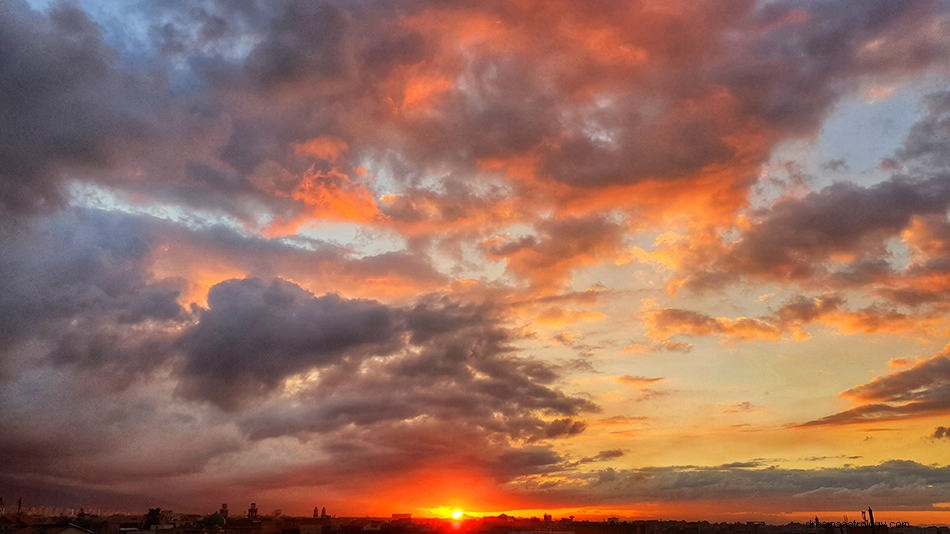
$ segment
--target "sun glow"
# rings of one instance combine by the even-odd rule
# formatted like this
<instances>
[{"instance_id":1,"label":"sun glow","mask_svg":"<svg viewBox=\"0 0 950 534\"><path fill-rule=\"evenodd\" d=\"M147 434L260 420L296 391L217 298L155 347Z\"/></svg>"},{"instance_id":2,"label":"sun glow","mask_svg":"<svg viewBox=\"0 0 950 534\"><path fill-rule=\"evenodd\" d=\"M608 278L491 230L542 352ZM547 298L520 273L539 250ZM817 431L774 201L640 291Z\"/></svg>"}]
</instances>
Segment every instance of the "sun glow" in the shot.
<instances>
[{"instance_id":1,"label":"sun glow","mask_svg":"<svg viewBox=\"0 0 950 534\"><path fill-rule=\"evenodd\" d=\"M445 505L426 509L436 517L457 520L461 519L465 517L465 512L460 508L452 506L443 506Z\"/></svg>"}]
</instances>

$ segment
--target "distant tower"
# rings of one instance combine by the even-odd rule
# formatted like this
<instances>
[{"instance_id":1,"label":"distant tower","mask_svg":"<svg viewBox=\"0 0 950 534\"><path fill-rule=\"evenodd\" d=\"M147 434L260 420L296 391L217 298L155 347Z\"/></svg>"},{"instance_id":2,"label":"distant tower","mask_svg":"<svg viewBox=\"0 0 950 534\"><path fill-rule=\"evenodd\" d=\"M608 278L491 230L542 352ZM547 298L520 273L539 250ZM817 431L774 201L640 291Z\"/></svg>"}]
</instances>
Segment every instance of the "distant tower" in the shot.
<instances>
[{"instance_id":1,"label":"distant tower","mask_svg":"<svg viewBox=\"0 0 950 534\"><path fill-rule=\"evenodd\" d=\"M229 512L228 505L227 503L222 503L220 509L218 513L226 520L228 517Z\"/></svg>"},{"instance_id":2,"label":"distant tower","mask_svg":"<svg viewBox=\"0 0 950 534\"><path fill-rule=\"evenodd\" d=\"M325 518L329 517L327 515L326 509L327 508L323 507L321 509L321 518Z\"/></svg>"},{"instance_id":3,"label":"distant tower","mask_svg":"<svg viewBox=\"0 0 950 534\"><path fill-rule=\"evenodd\" d=\"M247 515L248 519L257 519L258 515L258 510L256 504L256 502L252 502L249 509L248 510Z\"/></svg>"},{"instance_id":4,"label":"distant tower","mask_svg":"<svg viewBox=\"0 0 950 534\"><path fill-rule=\"evenodd\" d=\"M319 507L315 506L313 510L313 518L318 518L319 516Z\"/></svg>"},{"instance_id":5,"label":"distant tower","mask_svg":"<svg viewBox=\"0 0 950 534\"><path fill-rule=\"evenodd\" d=\"M870 506L868 508L868 516L872 527L872 531L873 531L874 525L874 519L873 512Z\"/></svg>"}]
</instances>

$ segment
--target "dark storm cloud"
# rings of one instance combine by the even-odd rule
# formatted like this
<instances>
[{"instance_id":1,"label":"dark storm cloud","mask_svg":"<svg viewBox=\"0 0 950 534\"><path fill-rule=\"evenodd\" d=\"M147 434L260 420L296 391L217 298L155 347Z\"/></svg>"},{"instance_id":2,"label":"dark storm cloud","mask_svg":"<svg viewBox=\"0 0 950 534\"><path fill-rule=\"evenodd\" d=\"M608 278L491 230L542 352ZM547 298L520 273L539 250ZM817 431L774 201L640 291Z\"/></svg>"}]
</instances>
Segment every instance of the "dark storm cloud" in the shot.
<instances>
[{"instance_id":1,"label":"dark storm cloud","mask_svg":"<svg viewBox=\"0 0 950 534\"><path fill-rule=\"evenodd\" d=\"M490 309L437 299L424 301L408 309L387 308L377 303L361 303L375 306L373 313L388 313L386 324L378 320L367 323L382 330L387 346L375 341L370 345L374 350L363 350L357 345L343 347L344 353L310 357L299 362L282 359L272 364L280 366L285 376L311 368L318 370L318 377L296 394L302 401L289 408L279 401L244 419L243 425L255 440L277 435L332 431L355 421L364 426L399 427L415 417L445 423L462 419L473 432L533 441L575 434L585 429L583 423L572 418L596 406L582 398L568 396L548 385L558 377L555 366L518 355L511 345L516 339L500 325ZM248 366L231 357L228 351L219 352L219 363L249 372ZM306 322L280 327L312 330L321 323ZM355 306L353 301L338 303L337 315L346 320L345 306ZM254 395L250 389L229 386L235 395ZM211 377L201 377L195 391L202 391ZM320 351L326 345L313 343L310 350Z\"/></svg>"},{"instance_id":2,"label":"dark storm cloud","mask_svg":"<svg viewBox=\"0 0 950 534\"><path fill-rule=\"evenodd\" d=\"M161 75L151 79L140 74L123 71L117 64L117 53L103 43L100 28L79 9L66 3L57 4L46 14L33 13L24 2L14 0L0 5L0 46L4 51L0 61L0 116L4 126L0 131L0 206L18 212L53 209L62 203L62 175L110 169L126 156L131 147L151 139L153 134L154 107L162 90Z\"/></svg>"},{"instance_id":3,"label":"dark storm cloud","mask_svg":"<svg viewBox=\"0 0 950 534\"><path fill-rule=\"evenodd\" d=\"M352 464L335 459L328 464L303 456L301 469L313 468L345 480L370 468L395 474L434 458L458 466L479 465L501 480L552 468L561 460L547 441L583 432L582 412L597 409L591 401L558 390L559 368L519 353L516 335L504 327L493 306L463 304L444 296L433 296L402 306L330 295L318 296L282 279L234 279L212 286L206 307L180 308L182 279L156 277L153 271L169 252L195 254L214 265L220 257L254 257L245 265L267 273L269 263L281 261L349 270L357 277L416 269L414 262L397 253L355 260L339 248L309 241L307 249L276 240L247 237L221 227L191 229L152 217L74 209L24 222L0 236L5 253L0 262L5 291L0 294L3 421L0 425L0 466L17 477L16 487L29 487L35 476L52 476L68 484L110 483L132 495L141 493L130 481L144 476L159 482L204 472L207 466L286 435L308 442L312 455L334 454L334 447L345 448ZM228 480L247 482L263 474L253 473ZM285 381L295 376L304 380L284 390ZM188 447L168 447L169 442L188 442ZM429 459L419 457L419 450L431 451Z\"/></svg>"},{"instance_id":4,"label":"dark storm cloud","mask_svg":"<svg viewBox=\"0 0 950 534\"><path fill-rule=\"evenodd\" d=\"M608 469L574 474L549 487L533 487L530 483L520 487L524 491L543 495L548 501L601 503L678 502L719 500L729 502L742 502L746 510L768 507L821 510L859 509L871 502L886 502L890 509L930 509L950 497L950 467L933 467L910 461L893 460L870 466L811 469L761 468L754 462L714 467L693 466L650 467L627 470Z\"/></svg>"},{"instance_id":5,"label":"dark storm cloud","mask_svg":"<svg viewBox=\"0 0 950 534\"><path fill-rule=\"evenodd\" d=\"M854 408L805 423L801 426L839 425L879 421L893 420L944 413L950 409L950 356L946 351L919 363L910 368L879 377L867 383L852 388L842 393L842 396L864 404Z\"/></svg>"},{"instance_id":6,"label":"dark storm cloud","mask_svg":"<svg viewBox=\"0 0 950 534\"><path fill-rule=\"evenodd\" d=\"M291 283L279 280L246 279L222 282L211 289L208 298L209 310L201 312L197 325L183 336L179 347L189 356L182 372L186 380L182 393L189 397L209 399L227 409L236 409L240 398L250 399L274 389L287 376L312 367L321 367L347 356L387 352L386 345L395 341L396 332L392 312L378 302L343 299L335 295L316 297Z\"/></svg>"},{"instance_id":7,"label":"dark storm cloud","mask_svg":"<svg viewBox=\"0 0 950 534\"><path fill-rule=\"evenodd\" d=\"M0 244L4 251L0 264L0 275L4 289L0 294L0 330L3 340L0 350L15 350L21 343L40 342L47 361L103 370L131 371L156 365L164 359L167 342L166 327L175 326L186 314L177 303L180 287L175 281L154 279L149 271L154 243L147 222L132 217L93 211L72 210L30 223L17 224L14 232L0 233Z\"/></svg>"},{"instance_id":8,"label":"dark storm cloud","mask_svg":"<svg viewBox=\"0 0 950 534\"><path fill-rule=\"evenodd\" d=\"M335 6L325 3L291 1L278 8L279 15L269 25L267 38L257 46L247 57L245 65L249 78L266 86L303 80L342 78L344 66L344 38L346 34L345 14Z\"/></svg>"},{"instance_id":9,"label":"dark storm cloud","mask_svg":"<svg viewBox=\"0 0 950 534\"><path fill-rule=\"evenodd\" d=\"M180 373L189 398L204 399L235 412L234 420L253 443L282 436L294 436L324 450L338 447L346 451L345 457L299 465L295 476L306 478L308 472L354 480L367 476L390 476L437 461L443 466L479 466L501 480L552 469L562 460L546 442L583 432L586 425L578 416L597 407L590 401L563 393L550 384L559 377L555 366L519 355L512 345L517 339L502 326L491 307L460 304L444 298L433 297L406 308L387 307L377 302L350 300L332 296L317 297L285 281L240 280L222 283L212 289L209 310L183 339L186 364ZM282 386L281 382L296 375L300 381ZM274 476L286 485L287 473ZM269 483L270 475L262 475L261 483Z\"/></svg>"},{"instance_id":10,"label":"dark storm cloud","mask_svg":"<svg viewBox=\"0 0 950 534\"><path fill-rule=\"evenodd\" d=\"M232 429L209 417L207 412L172 401L153 374L151 383L116 383L119 379L96 370L34 366L0 388L4 417L0 425L0 463L5 473L26 479L41 476L88 484L110 483L119 486L141 477L158 478L198 472L212 457L241 448L240 436ZM186 441L188 447L168 447L169 443Z\"/></svg>"},{"instance_id":11,"label":"dark storm cloud","mask_svg":"<svg viewBox=\"0 0 950 534\"><path fill-rule=\"evenodd\" d=\"M235 434L205 423L201 414L170 404L167 393L151 387L170 355L173 343L189 314L178 305L180 281L157 279L149 272L156 246L154 221L123 214L73 209L45 217L17 222L0 235L0 280L4 281L0 299L0 405L3 413L0 424L0 465L5 473L17 478L10 487L33 487L37 476L51 476L70 484L120 483L136 477L158 477L198 471L210 457L238 447ZM177 432L191 435L189 447L169 448L165 439L184 439Z\"/></svg>"},{"instance_id":12,"label":"dark storm cloud","mask_svg":"<svg viewBox=\"0 0 950 534\"><path fill-rule=\"evenodd\" d=\"M927 179L894 178L869 187L846 183L837 183L801 198L781 201L764 213L762 218L745 233L739 242L729 248L713 269L693 276L690 285L701 288L707 280L722 280L721 273L731 273L729 277L746 275L791 280L805 280L832 273L834 268L826 263L832 255L848 253L860 257L851 264L859 267L862 260L873 260L885 255L884 240L897 234L910 223L912 217L945 212L950 204L950 178L941 176Z\"/></svg>"}]
</instances>

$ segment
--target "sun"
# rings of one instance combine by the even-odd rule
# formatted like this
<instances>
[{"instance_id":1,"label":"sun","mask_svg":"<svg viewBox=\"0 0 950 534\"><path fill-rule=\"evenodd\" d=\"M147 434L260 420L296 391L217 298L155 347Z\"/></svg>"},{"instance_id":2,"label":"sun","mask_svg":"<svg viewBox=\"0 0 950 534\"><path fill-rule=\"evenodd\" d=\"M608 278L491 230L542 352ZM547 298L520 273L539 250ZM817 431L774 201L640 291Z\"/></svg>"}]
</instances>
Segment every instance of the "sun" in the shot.
<instances>
[{"instance_id":1,"label":"sun","mask_svg":"<svg viewBox=\"0 0 950 534\"><path fill-rule=\"evenodd\" d=\"M455 506L447 506L443 505L437 507L424 509L432 514L433 516L445 519L458 520L462 519L466 517L465 512L462 508Z\"/></svg>"}]
</instances>

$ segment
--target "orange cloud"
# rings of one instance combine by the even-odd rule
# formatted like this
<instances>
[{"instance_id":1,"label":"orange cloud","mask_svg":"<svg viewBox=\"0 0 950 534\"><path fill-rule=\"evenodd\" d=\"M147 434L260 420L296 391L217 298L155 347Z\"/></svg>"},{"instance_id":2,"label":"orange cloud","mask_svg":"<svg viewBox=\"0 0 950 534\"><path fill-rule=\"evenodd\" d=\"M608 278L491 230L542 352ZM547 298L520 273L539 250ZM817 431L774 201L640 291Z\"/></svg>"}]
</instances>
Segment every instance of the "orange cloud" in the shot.
<instances>
[{"instance_id":1,"label":"orange cloud","mask_svg":"<svg viewBox=\"0 0 950 534\"><path fill-rule=\"evenodd\" d=\"M377 223L383 216L379 210L374 195L362 182L354 181L347 175L335 169L324 171L312 169L303 174L289 197L300 202L306 207L306 211L290 216L279 216L269 223L265 231L265 235L274 236L293 234L303 225L312 220L344 221L360 223Z\"/></svg>"},{"instance_id":2,"label":"orange cloud","mask_svg":"<svg viewBox=\"0 0 950 534\"><path fill-rule=\"evenodd\" d=\"M429 107L430 101L439 95L453 88L453 82L447 78L435 75L422 75L409 78L406 82L404 87L402 103L400 110L407 112L418 111Z\"/></svg>"},{"instance_id":3,"label":"orange cloud","mask_svg":"<svg viewBox=\"0 0 950 534\"><path fill-rule=\"evenodd\" d=\"M300 155L304 155L327 161L334 162L349 149L346 142L341 139L329 136L319 136L304 142L293 144L293 149L296 154Z\"/></svg>"},{"instance_id":4,"label":"orange cloud","mask_svg":"<svg viewBox=\"0 0 950 534\"><path fill-rule=\"evenodd\" d=\"M664 377L650 377L638 376L624 375L617 378L617 381L625 385L640 388L647 387L664 380Z\"/></svg>"},{"instance_id":5,"label":"orange cloud","mask_svg":"<svg viewBox=\"0 0 950 534\"><path fill-rule=\"evenodd\" d=\"M656 310L647 305L644 311L644 320L649 338L668 340L676 335L695 336L718 336L725 342L733 342L753 340L777 340L790 338L797 341L808 339L810 335L803 329L808 324L818 324L832 328L845 335L864 334L907 335L932 336L946 333L947 323L945 316L922 313L914 315L887 308L873 306L858 310L843 309L844 299L830 295L809 300L801 298L789 302L771 314L755 318L745 317L732 318L711 316L701 312L674 308Z\"/></svg>"},{"instance_id":6,"label":"orange cloud","mask_svg":"<svg viewBox=\"0 0 950 534\"><path fill-rule=\"evenodd\" d=\"M559 307L549 307L542 310L536 315L534 315L533 320L539 323L549 326L562 326L569 325L584 321L596 321L604 319L606 317L603 313L580 310L576 310Z\"/></svg>"}]
</instances>

